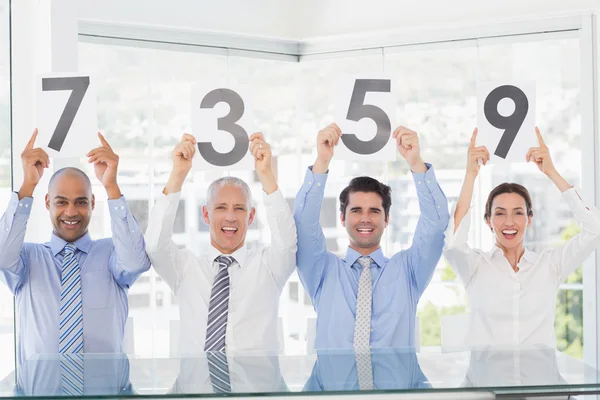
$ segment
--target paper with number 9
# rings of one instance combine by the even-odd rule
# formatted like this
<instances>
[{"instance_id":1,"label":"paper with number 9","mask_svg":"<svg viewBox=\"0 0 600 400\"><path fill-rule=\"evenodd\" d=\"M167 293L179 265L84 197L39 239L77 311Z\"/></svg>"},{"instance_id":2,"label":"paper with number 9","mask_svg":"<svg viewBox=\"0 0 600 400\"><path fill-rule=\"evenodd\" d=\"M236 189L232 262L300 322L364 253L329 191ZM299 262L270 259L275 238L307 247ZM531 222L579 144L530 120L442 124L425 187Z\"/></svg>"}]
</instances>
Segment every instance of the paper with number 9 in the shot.
<instances>
[{"instance_id":1,"label":"paper with number 9","mask_svg":"<svg viewBox=\"0 0 600 400\"><path fill-rule=\"evenodd\" d=\"M479 132L477 138L477 146L486 146L490 154L490 163L505 163L526 162L526 155L529 149L538 145L535 133L535 105L536 95L534 82L502 82L483 82L478 85L478 92L477 115Z\"/></svg>"}]
</instances>

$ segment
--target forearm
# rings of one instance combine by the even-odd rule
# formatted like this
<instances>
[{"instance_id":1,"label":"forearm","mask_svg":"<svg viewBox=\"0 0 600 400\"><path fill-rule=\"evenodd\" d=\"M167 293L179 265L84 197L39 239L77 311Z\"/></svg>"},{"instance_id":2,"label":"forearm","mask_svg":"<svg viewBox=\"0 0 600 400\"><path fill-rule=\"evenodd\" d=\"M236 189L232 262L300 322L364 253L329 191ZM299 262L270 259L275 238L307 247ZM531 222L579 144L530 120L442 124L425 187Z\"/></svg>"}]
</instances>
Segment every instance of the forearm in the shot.
<instances>
[{"instance_id":1,"label":"forearm","mask_svg":"<svg viewBox=\"0 0 600 400\"><path fill-rule=\"evenodd\" d=\"M109 208L111 215L111 227L113 234L113 242L118 262L118 268L129 273L139 274L150 269L150 262L146 253L144 239L139 224L131 212L124 197L120 197L116 199L109 199Z\"/></svg>"},{"instance_id":2,"label":"forearm","mask_svg":"<svg viewBox=\"0 0 600 400\"><path fill-rule=\"evenodd\" d=\"M331 160L326 160L318 158L317 158L315 162L312 167L312 172L315 174L324 174L328 171L330 163Z\"/></svg>"},{"instance_id":3,"label":"forearm","mask_svg":"<svg viewBox=\"0 0 600 400\"><path fill-rule=\"evenodd\" d=\"M6 211L0 220L0 269L8 270L17 269L21 264L21 260L20 256L23 246L26 228L33 199L28 197L19 200L17 194L13 194Z\"/></svg>"},{"instance_id":4,"label":"forearm","mask_svg":"<svg viewBox=\"0 0 600 400\"><path fill-rule=\"evenodd\" d=\"M459 197L457 201L455 210L454 215L454 233L457 230L461 222L470 209L476 176L466 174L464 180Z\"/></svg>"},{"instance_id":5,"label":"forearm","mask_svg":"<svg viewBox=\"0 0 600 400\"><path fill-rule=\"evenodd\" d=\"M561 193L573 187L571 184L569 184L556 170L548 174L548 176L560 191Z\"/></svg>"},{"instance_id":6,"label":"forearm","mask_svg":"<svg viewBox=\"0 0 600 400\"><path fill-rule=\"evenodd\" d=\"M175 171L174 169L171 173L163 191L164 194L166 195L179 192L182 190L182 186L184 182L188 172Z\"/></svg>"},{"instance_id":7,"label":"forearm","mask_svg":"<svg viewBox=\"0 0 600 400\"><path fill-rule=\"evenodd\" d=\"M273 171L270 168L268 171L262 172L257 172L257 174L261 183L263 190L267 195L274 193L278 188L277 182Z\"/></svg>"}]
</instances>

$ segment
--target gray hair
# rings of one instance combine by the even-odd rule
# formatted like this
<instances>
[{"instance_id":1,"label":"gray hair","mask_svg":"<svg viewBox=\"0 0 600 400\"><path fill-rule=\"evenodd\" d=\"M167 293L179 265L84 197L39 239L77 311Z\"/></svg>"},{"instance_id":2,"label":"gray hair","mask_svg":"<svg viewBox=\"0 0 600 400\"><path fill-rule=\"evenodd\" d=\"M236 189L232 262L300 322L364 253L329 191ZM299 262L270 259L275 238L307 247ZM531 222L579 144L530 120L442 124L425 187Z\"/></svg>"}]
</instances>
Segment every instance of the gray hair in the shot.
<instances>
[{"instance_id":1,"label":"gray hair","mask_svg":"<svg viewBox=\"0 0 600 400\"><path fill-rule=\"evenodd\" d=\"M252 208L253 203L252 196L249 186L242 179L235 177L230 176L226 176L218 179L212 182L209 186L207 190L207 204L210 204L217 188L220 188L226 186L231 186L242 189L245 195L248 211Z\"/></svg>"}]
</instances>

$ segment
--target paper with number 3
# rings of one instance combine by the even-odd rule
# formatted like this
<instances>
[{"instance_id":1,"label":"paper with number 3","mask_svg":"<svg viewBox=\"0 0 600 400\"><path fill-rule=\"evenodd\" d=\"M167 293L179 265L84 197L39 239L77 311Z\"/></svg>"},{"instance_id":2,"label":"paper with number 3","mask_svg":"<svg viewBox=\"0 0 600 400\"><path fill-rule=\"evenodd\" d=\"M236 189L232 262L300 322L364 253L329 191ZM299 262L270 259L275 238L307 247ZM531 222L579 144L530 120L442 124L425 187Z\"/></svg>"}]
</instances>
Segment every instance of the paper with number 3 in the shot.
<instances>
[{"instance_id":1,"label":"paper with number 3","mask_svg":"<svg viewBox=\"0 0 600 400\"><path fill-rule=\"evenodd\" d=\"M392 90L393 80L387 77L354 77L344 76L338 81L337 96L335 100L335 121L339 126L342 132L342 137L335 151L335 159L342 160L380 161L396 161L396 148L395 141L391 137L394 128L395 118L395 103Z\"/></svg>"},{"instance_id":2,"label":"paper with number 3","mask_svg":"<svg viewBox=\"0 0 600 400\"><path fill-rule=\"evenodd\" d=\"M535 102L536 98L535 83L530 81L514 82L500 81L502 82L483 82L478 85L478 109L477 113L478 127L477 146L486 146L490 154L490 163L502 164L507 163L526 162L526 154L530 148L539 146L535 132Z\"/></svg>"},{"instance_id":3,"label":"paper with number 3","mask_svg":"<svg viewBox=\"0 0 600 400\"><path fill-rule=\"evenodd\" d=\"M83 157L86 153L100 144L97 136L98 128L97 117L96 92L93 77L79 73L52 73L38 76L36 80L35 95L35 125L39 132L36 145L45 150L50 157L60 158L69 157Z\"/></svg>"},{"instance_id":4,"label":"paper with number 3","mask_svg":"<svg viewBox=\"0 0 600 400\"><path fill-rule=\"evenodd\" d=\"M195 85L192 89L191 95L192 111L192 132L198 144L196 155L193 164L196 170L231 170L254 169L254 164L253 158L249 151L249 136L253 133L251 105L248 91L241 87L236 87L228 85Z\"/></svg>"}]
</instances>

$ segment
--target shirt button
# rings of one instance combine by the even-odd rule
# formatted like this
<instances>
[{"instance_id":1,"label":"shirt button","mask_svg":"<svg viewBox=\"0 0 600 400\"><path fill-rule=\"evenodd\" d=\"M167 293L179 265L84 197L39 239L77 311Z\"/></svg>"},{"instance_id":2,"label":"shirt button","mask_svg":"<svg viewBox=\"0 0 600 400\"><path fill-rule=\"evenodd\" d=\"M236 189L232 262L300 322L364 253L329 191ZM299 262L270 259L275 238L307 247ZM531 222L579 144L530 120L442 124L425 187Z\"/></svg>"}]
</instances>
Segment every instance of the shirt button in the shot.
<instances>
[{"instance_id":1,"label":"shirt button","mask_svg":"<svg viewBox=\"0 0 600 400\"><path fill-rule=\"evenodd\" d=\"M116 210L118 210L118 207L116 206L113 208Z\"/></svg>"},{"instance_id":2,"label":"shirt button","mask_svg":"<svg viewBox=\"0 0 600 400\"><path fill-rule=\"evenodd\" d=\"M317 186L319 186L320 188L321 184L320 181L319 183L318 181Z\"/></svg>"},{"instance_id":3,"label":"shirt button","mask_svg":"<svg viewBox=\"0 0 600 400\"><path fill-rule=\"evenodd\" d=\"M21 203L19 203L19 207L22 207L24 205Z\"/></svg>"},{"instance_id":4,"label":"shirt button","mask_svg":"<svg viewBox=\"0 0 600 400\"><path fill-rule=\"evenodd\" d=\"M421 185L422 183L422 181L418 181L418 184Z\"/></svg>"},{"instance_id":5,"label":"shirt button","mask_svg":"<svg viewBox=\"0 0 600 400\"><path fill-rule=\"evenodd\" d=\"M122 209L124 209L124 206L119 207Z\"/></svg>"},{"instance_id":6,"label":"shirt button","mask_svg":"<svg viewBox=\"0 0 600 400\"><path fill-rule=\"evenodd\" d=\"M303 204L300 204L300 207L303 207Z\"/></svg>"},{"instance_id":7,"label":"shirt button","mask_svg":"<svg viewBox=\"0 0 600 400\"><path fill-rule=\"evenodd\" d=\"M369 330L372 332L375 330L372 328Z\"/></svg>"},{"instance_id":8,"label":"shirt button","mask_svg":"<svg viewBox=\"0 0 600 400\"><path fill-rule=\"evenodd\" d=\"M430 180L427 180L426 183L429 184L430 182Z\"/></svg>"},{"instance_id":9,"label":"shirt button","mask_svg":"<svg viewBox=\"0 0 600 400\"><path fill-rule=\"evenodd\" d=\"M28 208L28 204L25 204L25 207Z\"/></svg>"},{"instance_id":10,"label":"shirt button","mask_svg":"<svg viewBox=\"0 0 600 400\"><path fill-rule=\"evenodd\" d=\"M439 209L440 207L438 204L437 208Z\"/></svg>"}]
</instances>

